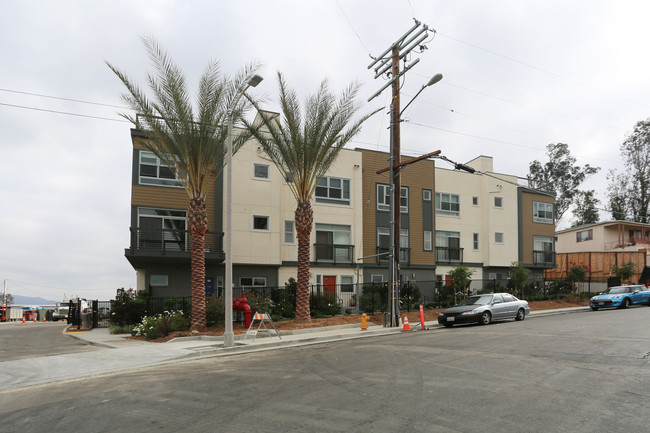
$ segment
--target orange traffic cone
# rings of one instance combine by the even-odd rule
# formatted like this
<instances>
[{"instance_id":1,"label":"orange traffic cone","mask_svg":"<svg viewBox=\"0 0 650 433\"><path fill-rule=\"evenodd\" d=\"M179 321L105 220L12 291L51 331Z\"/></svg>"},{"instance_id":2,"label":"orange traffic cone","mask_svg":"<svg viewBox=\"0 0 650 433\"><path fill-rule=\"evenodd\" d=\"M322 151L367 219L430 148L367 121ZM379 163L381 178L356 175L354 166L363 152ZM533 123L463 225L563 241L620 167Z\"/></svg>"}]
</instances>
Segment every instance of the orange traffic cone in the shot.
<instances>
[{"instance_id":1,"label":"orange traffic cone","mask_svg":"<svg viewBox=\"0 0 650 433\"><path fill-rule=\"evenodd\" d=\"M25 317L23 315L22 322L22 323L26 323Z\"/></svg>"},{"instance_id":2,"label":"orange traffic cone","mask_svg":"<svg viewBox=\"0 0 650 433\"><path fill-rule=\"evenodd\" d=\"M410 331L411 329L409 324L408 317L407 315L404 315L403 331Z\"/></svg>"},{"instance_id":3,"label":"orange traffic cone","mask_svg":"<svg viewBox=\"0 0 650 433\"><path fill-rule=\"evenodd\" d=\"M37 319L38 318L34 317L34 323L37 323Z\"/></svg>"}]
</instances>

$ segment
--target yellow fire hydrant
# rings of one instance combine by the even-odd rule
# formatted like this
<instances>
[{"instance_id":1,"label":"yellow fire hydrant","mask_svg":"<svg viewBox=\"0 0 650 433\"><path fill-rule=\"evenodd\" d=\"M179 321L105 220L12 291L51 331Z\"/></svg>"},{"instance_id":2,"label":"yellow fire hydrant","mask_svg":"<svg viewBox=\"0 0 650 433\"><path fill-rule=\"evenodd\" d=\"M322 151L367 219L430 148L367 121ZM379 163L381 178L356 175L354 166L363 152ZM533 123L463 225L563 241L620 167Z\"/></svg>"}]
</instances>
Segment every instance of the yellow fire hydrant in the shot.
<instances>
[{"instance_id":1,"label":"yellow fire hydrant","mask_svg":"<svg viewBox=\"0 0 650 433\"><path fill-rule=\"evenodd\" d=\"M361 316L361 329L362 331L366 331L368 328L368 320L369 318L364 312Z\"/></svg>"}]
</instances>

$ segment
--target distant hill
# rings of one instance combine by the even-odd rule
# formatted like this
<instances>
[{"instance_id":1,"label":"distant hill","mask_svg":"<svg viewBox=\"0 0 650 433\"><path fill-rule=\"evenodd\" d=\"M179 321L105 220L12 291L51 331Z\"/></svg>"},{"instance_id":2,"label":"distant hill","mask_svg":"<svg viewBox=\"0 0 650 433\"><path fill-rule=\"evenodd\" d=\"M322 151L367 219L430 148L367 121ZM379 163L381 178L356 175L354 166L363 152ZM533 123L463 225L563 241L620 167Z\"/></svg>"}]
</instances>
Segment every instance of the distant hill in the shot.
<instances>
[{"instance_id":1,"label":"distant hill","mask_svg":"<svg viewBox=\"0 0 650 433\"><path fill-rule=\"evenodd\" d=\"M56 305L57 301L48 300L40 297L32 297L17 295L13 295L14 303L16 305ZM1 302L1 295L0 300Z\"/></svg>"}]
</instances>

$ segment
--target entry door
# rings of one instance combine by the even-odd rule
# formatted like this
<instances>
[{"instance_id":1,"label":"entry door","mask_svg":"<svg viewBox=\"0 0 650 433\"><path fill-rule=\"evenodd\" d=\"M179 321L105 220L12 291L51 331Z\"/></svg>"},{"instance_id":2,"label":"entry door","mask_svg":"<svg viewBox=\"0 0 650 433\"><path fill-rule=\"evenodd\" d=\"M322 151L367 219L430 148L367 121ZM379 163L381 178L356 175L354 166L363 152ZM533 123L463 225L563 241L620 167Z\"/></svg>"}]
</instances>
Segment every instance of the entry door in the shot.
<instances>
[{"instance_id":1,"label":"entry door","mask_svg":"<svg viewBox=\"0 0 650 433\"><path fill-rule=\"evenodd\" d=\"M337 295L335 294L337 293L336 286L336 276L323 276L323 281L324 293Z\"/></svg>"}]
</instances>

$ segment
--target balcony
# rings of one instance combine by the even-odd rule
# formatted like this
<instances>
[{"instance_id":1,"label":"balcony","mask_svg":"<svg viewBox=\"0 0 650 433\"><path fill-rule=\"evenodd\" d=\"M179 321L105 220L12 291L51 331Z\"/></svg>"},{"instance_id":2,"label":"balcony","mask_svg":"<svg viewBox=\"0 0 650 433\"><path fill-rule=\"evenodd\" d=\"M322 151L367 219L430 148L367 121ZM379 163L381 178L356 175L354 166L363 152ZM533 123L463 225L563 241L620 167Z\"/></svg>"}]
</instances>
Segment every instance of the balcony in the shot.
<instances>
[{"instance_id":1,"label":"balcony","mask_svg":"<svg viewBox=\"0 0 650 433\"><path fill-rule=\"evenodd\" d=\"M554 251L545 251L533 250L533 265L553 267L555 266L555 257L556 255Z\"/></svg>"},{"instance_id":2,"label":"balcony","mask_svg":"<svg viewBox=\"0 0 650 433\"><path fill-rule=\"evenodd\" d=\"M191 257L190 235L188 230L155 229L130 227L130 246L125 251L125 256L135 268L154 263L190 261ZM205 253L206 263L214 264L223 262L225 255L223 251L223 233L208 232L205 236Z\"/></svg>"},{"instance_id":3,"label":"balcony","mask_svg":"<svg viewBox=\"0 0 650 433\"><path fill-rule=\"evenodd\" d=\"M463 248L437 247L435 247L436 255L436 263L463 263Z\"/></svg>"},{"instance_id":4,"label":"balcony","mask_svg":"<svg viewBox=\"0 0 650 433\"><path fill-rule=\"evenodd\" d=\"M354 264L354 245L334 244L314 243L315 253L315 262L317 263L322 262L334 264L342 263L349 264Z\"/></svg>"},{"instance_id":5,"label":"balcony","mask_svg":"<svg viewBox=\"0 0 650 433\"><path fill-rule=\"evenodd\" d=\"M388 263L389 257L389 248L381 247L376 247L376 251L377 257L376 255L377 264L379 265L383 264ZM399 262L406 265L410 265L410 248L400 248L400 255Z\"/></svg>"}]
</instances>

